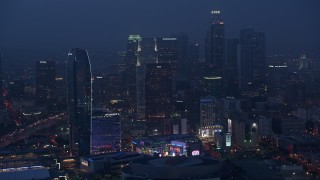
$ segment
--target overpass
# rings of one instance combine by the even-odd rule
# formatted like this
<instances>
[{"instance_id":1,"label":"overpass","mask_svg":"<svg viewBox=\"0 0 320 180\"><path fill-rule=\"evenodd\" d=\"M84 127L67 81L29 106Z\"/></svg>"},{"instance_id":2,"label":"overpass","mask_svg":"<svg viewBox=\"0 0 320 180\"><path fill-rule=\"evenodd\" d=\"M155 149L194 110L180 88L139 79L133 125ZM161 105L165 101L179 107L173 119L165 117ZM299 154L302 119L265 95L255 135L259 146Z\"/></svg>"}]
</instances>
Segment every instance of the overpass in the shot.
<instances>
[{"instance_id":1,"label":"overpass","mask_svg":"<svg viewBox=\"0 0 320 180\"><path fill-rule=\"evenodd\" d=\"M44 119L40 119L28 125L21 127L20 128L8 133L9 134L4 135L0 137L0 148L8 146L10 144L18 141L28 137L32 135L40 130L42 130L52 126L59 122L63 121L63 120L67 121L67 113L64 112L64 113L57 114Z\"/></svg>"}]
</instances>

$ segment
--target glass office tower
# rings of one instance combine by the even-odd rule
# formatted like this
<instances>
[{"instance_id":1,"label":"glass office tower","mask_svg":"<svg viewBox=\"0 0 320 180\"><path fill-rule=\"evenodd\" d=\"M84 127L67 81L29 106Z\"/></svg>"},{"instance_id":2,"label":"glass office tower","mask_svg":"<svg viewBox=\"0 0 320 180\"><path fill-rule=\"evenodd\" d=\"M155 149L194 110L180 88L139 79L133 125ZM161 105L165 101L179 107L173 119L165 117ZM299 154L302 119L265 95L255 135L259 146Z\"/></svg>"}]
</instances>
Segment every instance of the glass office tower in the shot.
<instances>
[{"instance_id":1,"label":"glass office tower","mask_svg":"<svg viewBox=\"0 0 320 180\"><path fill-rule=\"evenodd\" d=\"M71 156L84 156L90 154L91 130L92 103L91 71L91 67L89 57L87 51L82 49L76 48L78 49L73 49L68 53L67 74L68 98L68 111L70 127L70 140Z\"/></svg>"}]
</instances>

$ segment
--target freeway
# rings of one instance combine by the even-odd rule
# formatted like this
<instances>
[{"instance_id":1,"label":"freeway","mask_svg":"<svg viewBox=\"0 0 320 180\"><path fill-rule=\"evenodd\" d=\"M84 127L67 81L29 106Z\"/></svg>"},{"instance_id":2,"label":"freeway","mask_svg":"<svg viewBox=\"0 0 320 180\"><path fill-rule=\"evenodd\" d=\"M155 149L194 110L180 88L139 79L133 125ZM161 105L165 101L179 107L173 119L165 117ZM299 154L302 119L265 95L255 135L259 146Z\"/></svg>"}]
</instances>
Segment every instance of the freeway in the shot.
<instances>
[{"instance_id":1,"label":"freeway","mask_svg":"<svg viewBox=\"0 0 320 180\"><path fill-rule=\"evenodd\" d=\"M67 114L65 113L60 113L44 119L37 120L37 121L25 126L21 127L20 128L8 133L7 134L0 137L0 148L3 147L5 147L12 143L16 142L20 140L28 137L40 130L45 129L59 122L67 119Z\"/></svg>"}]
</instances>

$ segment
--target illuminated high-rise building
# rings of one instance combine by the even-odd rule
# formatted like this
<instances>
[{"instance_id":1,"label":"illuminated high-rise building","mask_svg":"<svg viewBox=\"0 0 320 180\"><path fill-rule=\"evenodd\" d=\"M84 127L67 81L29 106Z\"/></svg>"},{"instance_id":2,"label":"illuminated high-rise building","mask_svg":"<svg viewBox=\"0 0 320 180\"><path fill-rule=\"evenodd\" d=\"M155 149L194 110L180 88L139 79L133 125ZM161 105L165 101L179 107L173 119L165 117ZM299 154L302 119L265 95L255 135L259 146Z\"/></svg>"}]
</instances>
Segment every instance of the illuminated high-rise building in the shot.
<instances>
[{"instance_id":1,"label":"illuminated high-rise building","mask_svg":"<svg viewBox=\"0 0 320 180\"><path fill-rule=\"evenodd\" d=\"M54 98L55 88L56 68L56 63L55 61L51 61L39 60L41 61L36 61L36 87L37 103L45 105L47 105L52 102L53 98Z\"/></svg>"},{"instance_id":2,"label":"illuminated high-rise building","mask_svg":"<svg viewBox=\"0 0 320 180\"><path fill-rule=\"evenodd\" d=\"M209 97L207 98L201 98L200 101L200 128L199 132L201 137L210 140L214 137L214 133L217 132L221 132L223 129L223 125L222 127L223 122L222 105L222 101Z\"/></svg>"},{"instance_id":3,"label":"illuminated high-rise building","mask_svg":"<svg viewBox=\"0 0 320 180\"><path fill-rule=\"evenodd\" d=\"M158 61L157 58L157 42L155 38L141 38L138 42L137 58L136 69L136 77L137 97L137 119L140 120L145 120L146 116L146 99L145 90L146 84L145 86L146 78L146 66L149 64L155 63Z\"/></svg>"},{"instance_id":4,"label":"illuminated high-rise building","mask_svg":"<svg viewBox=\"0 0 320 180\"><path fill-rule=\"evenodd\" d=\"M211 65L213 66L213 70L212 74L209 75L212 75L222 77L225 58L225 37L224 22L221 17L220 15L220 11L215 10L211 12L213 16L213 18L205 40L205 57L206 63Z\"/></svg>"},{"instance_id":5,"label":"illuminated high-rise building","mask_svg":"<svg viewBox=\"0 0 320 180\"><path fill-rule=\"evenodd\" d=\"M137 59L138 47L138 43L141 39L141 35L130 35L127 42L126 61L126 70L124 71L125 75L124 74L125 80L125 88L127 100L128 107L129 111L134 112L136 111L137 99L137 83L136 85L137 79L136 71Z\"/></svg>"},{"instance_id":6,"label":"illuminated high-rise building","mask_svg":"<svg viewBox=\"0 0 320 180\"><path fill-rule=\"evenodd\" d=\"M91 153L94 154L100 154L104 153L120 151L121 131L121 122L120 115L117 113L107 113L103 111L94 111L92 117L92 142Z\"/></svg>"},{"instance_id":7,"label":"illuminated high-rise building","mask_svg":"<svg viewBox=\"0 0 320 180\"><path fill-rule=\"evenodd\" d=\"M71 154L74 156L84 156L90 154L91 132L92 100L91 70L91 66L88 54L86 50L77 48L78 49L73 49L68 53L67 72L68 99L68 113L69 117L70 129L70 142Z\"/></svg>"},{"instance_id":8,"label":"illuminated high-rise building","mask_svg":"<svg viewBox=\"0 0 320 180\"><path fill-rule=\"evenodd\" d=\"M96 73L98 74L92 73L92 94L92 103L93 107L104 107L107 102L107 100L106 96L111 93L108 92L109 89L107 89L107 81L104 74L102 73Z\"/></svg>"},{"instance_id":9,"label":"illuminated high-rise building","mask_svg":"<svg viewBox=\"0 0 320 180\"><path fill-rule=\"evenodd\" d=\"M208 96L221 97L224 95L223 84L223 77L225 58L225 37L224 22L221 17L221 11L215 10L210 12L213 16L205 41L205 57L206 67L204 73L205 78L201 80L202 82L202 88L204 93L203 96Z\"/></svg>"},{"instance_id":10,"label":"illuminated high-rise building","mask_svg":"<svg viewBox=\"0 0 320 180\"><path fill-rule=\"evenodd\" d=\"M158 61L160 63L167 63L171 66L174 78L176 79L176 78L178 71L178 66L182 65L178 63L181 63L179 62L178 61L178 38L174 37L175 38L157 38L157 43Z\"/></svg>"},{"instance_id":11,"label":"illuminated high-rise building","mask_svg":"<svg viewBox=\"0 0 320 180\"><path fill-rule=\"evenodd\" d=\"M123 80L121 75L117 74L105 74L99 73L97 74L93 74L92 91L93 89L93 106L106 106L106 108L112 108L109 106L113 100L122 100L123 96Z\"/></svg>"},{"instance_id":12,"label":"illuminated high-rise building","mask_svg":"<svg viewBox=\"0 0 320 180\"><path fill-rule=\"evenodd\" d=\"M146 100L146 117L149 130L153 131L154 130L160 134L171 134L171 126L170 115L173 109L172 94L172 72L170 64L166 63L154 63L152 64L148 64L146 68L146 76L145 80L146 80L145 86Z\"/></svg>"},{"instance_id":13,"label":"illuminated high-rise building","mask_svg":"<svg viewBox=\"0 0 320 180\"><path fill-rule=\"evenodd\" d=\"M158 62L161 63L166 63L170 64L172 72L173 77L173 85L172 87L174 91L176 89L175 84L176 86L176 81L178 77L178 69L182 67L182 63L178 61L182 59L178 57L182 54L178 54L178 44L179 42L177 37L165 37L161 38L157 38L157 50ZM181 71L182 73L182 69L180 69L180 73ZM184 40L182 39L181 39L182 41ZM181 73L179 74L182 75Z\"/></svg>"}]
</instances>

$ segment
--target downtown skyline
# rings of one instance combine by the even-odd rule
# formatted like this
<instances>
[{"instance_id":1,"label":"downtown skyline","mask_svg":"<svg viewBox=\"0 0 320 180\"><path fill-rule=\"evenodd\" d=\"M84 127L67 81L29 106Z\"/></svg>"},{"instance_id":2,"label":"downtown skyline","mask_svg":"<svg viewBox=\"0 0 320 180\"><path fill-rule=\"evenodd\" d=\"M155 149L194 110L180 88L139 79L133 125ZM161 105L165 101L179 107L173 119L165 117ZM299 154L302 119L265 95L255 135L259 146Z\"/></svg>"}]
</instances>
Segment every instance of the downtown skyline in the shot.
<instances>
[{"instance_id":1,"label":"downtown skyline","mask_svg":"<svg viewBox=\"0 0 320 180\"><path fill-rule=\"evenodd\" d=\"M265 1L247 0L240 1L204 0L140 0L96 1L78 0L33 0L29 1L3 0L0 4L0 104L0 179L139 179L320 179L320 21L319 0L304 1L300 0Z\"/></svg>"},{"instance_id":2,"label":"downtown skyline","mask_svg":"<svg viewBox=\"0 0 320 180\"><path fill-rule=\"evenodd\" d=\"M4 62L17 61L28 62L46 58L55 58L62 60L70 49L77 47L84 48L91 52L98 54L117 51L126 47L126 39L129 34L139 34L145 37L163 37L170 36L174 33L182 32L189 35L189 42L196 42L200 44L201 56L204 56L204 41L208 25L212 17L209 11L219 9L225 22L226 38L239 38L241 28L253 27L258 31L264 31L267 37L266 48L267 54L282 53L294 53L304 50L311 53L318 53L320 45L320 23L316 20L320 15L316 8L320 6L318 1L313 0L306 3L300 0L278 2L274 0L261 2L250 0L240 1L204 1L200 3L192 0L167 2L157 0L150 2L144 0L137 2L126 0L114 2L94 1L90 3L82 0L78 1L75 7L72 2L59 1L55 2L34 0L26 2L17 0L0 2L0 21L2 25L0 32L0 49L4 55ZM108 58L97 57L98 61L104 60Z\"/></svg>"}]
</instances>

